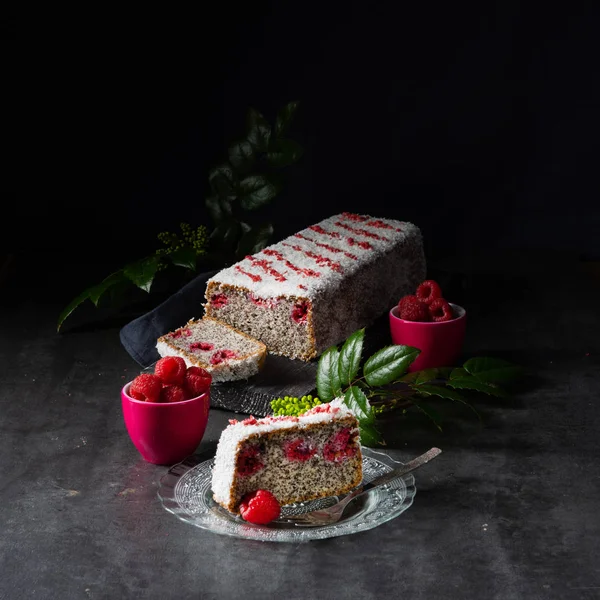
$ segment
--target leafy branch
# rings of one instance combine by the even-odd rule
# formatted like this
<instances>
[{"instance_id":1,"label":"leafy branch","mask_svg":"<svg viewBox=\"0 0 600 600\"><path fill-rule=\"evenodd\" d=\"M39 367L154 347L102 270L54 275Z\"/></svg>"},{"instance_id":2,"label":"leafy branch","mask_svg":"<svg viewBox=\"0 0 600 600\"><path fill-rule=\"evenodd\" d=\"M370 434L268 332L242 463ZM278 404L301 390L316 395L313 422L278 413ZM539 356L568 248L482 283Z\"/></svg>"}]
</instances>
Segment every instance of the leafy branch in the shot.
<instances>
[{"instance_id":1,"label":"leafy branch","mask_svg":"<svg viewBox=\"0 0 600 600\"><path fill-rule=\"evenodd\" d=\"M479 417L477 411L462 394L462 390L479 392L498 397L503 397L507 394L498 384L511 382L521 375L523 369L504 360L486 357L469 359L459 368L435 368L407 373L408 368L420 353L419 349L402 345L388 346L378 351L366 360L361 368L362 352L365 332L363 328L350 336L340 348L333 346L326 350L319 359L316 379L318 396L324 402L329 402L337 397L343 397L345 403L355 414L359 422L362 443L367 446L384 443L377 427L377 419L381 414L394 409L408 410L412 408L425 414L441 432L441 417L427 401L437 397L465 405Z\"/></svg>"},{"instance_id":2,"label":"leafy branch","mask_svg":"<svg viewBox=\"0 0 600 600\"><path fill-rule=\"evenodd\" d=\"M273 126L255 108L248 109L246 135L229 146L226 158L209 172L210 195L206 197L205 204L213 223L212 231L203 225L194 228L186 223L181 223L181 235L169 232L159 233L158 238L165 246L149 256L133 261L82 292L65 307L58 317L57 332L64 322L80 305L89 300L97 307L101 298L109 291L113 292L119 286L133 284L149 294L158 273L172 266L183 268L188 272L195 273L199 264L221 267L261 250L268 244L274 232L272 224L262 222L253 215L277 196L284 186L278 170L293 164L301 158L303 151L299 143L286 136L300 102L290 102L278 112Z\"/></svg>"}]
</instances>

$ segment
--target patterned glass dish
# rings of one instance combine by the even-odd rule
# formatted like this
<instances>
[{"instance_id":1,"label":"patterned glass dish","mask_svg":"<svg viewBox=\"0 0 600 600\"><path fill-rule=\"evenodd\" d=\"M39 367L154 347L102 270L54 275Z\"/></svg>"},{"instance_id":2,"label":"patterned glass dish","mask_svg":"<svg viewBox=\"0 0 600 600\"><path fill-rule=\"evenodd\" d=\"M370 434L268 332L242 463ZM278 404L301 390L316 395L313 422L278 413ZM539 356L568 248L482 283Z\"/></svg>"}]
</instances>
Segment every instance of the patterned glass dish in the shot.
<instances>
[{"instance_id":1,"label":"patterned glass dish","mask_svg":"<svg viewBox=\"0 0 600 600\"><path fill-rule=\"evenodd\" d=\"M414 476L410 473L381 487L373 489L350 503L339 522L328 526L300 527L294 523L294 516L333 505L344 497L334 496L307 502L283 506L280 518L264 526L247 523L240 517L232 514L214 502L211 489L211 480L214 457L194 455L171 468L160 480L158 494L164 508L185 522L218 534L261 541L284 542L300 542L327 538L356 533L373 528L398 516L411 506L416 492ZM377 477L401 465L387 454L363 447L363 484Z\"/></svg>"}]
</instances>

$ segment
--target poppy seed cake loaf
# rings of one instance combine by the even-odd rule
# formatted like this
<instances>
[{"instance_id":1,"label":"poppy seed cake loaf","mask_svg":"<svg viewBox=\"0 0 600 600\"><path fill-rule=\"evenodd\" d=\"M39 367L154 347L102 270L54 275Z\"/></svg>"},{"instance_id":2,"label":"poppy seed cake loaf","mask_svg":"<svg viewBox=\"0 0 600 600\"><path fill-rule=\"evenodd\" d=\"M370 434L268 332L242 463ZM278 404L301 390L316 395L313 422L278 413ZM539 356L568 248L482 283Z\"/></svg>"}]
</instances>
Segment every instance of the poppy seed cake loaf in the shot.
<instances>
[{"instance_id":1,"label":"poppy seed cake loaf","mask_svg":"<svg viewBox=\"0 0 600 600\"><path fill-rule=\"evenodd\" d=\"M252 417L240 422L233 420L222 433L217 448L212 476L212 488L214 501L233 513L239 512L239 504L245 494L261 489L269 490L282 505L346 493L362 482L362 460L357 419L339 398L328 404L322 404L297 417L285 416L256 419Z\"/></svg>"},{"instance_id":2,"label":"poppy seed cake loaf","mask_svg":"<svg viewBox=\"0 0 600 600\"><path fill-rule=\"evenodd\" d=\"M266 348L263 343L221 322L205 316L202 320L191 320L184 326L159 338L156 347L160 356L181 356L185 361L187 366L197 366L203 368L211 373L213 381L218 382L246 379L258 373L266 357Z\"/></svg>"},{"instance_id":3,"label":"poppy seed cake loaf","mask_svg":"<svg viewBox=\"0 0 600 600\"><path fill-rule=\"evenodd\" d=\"M271 353L309 361L330 346L341 342L355 331L369 324L392 307L404 295L412 292L425 277L425 261L420 230L410 223L343 212L303 230L221 271L207 281L205 314L227 323L263 342Z\"/></svg>"}]
</instances>

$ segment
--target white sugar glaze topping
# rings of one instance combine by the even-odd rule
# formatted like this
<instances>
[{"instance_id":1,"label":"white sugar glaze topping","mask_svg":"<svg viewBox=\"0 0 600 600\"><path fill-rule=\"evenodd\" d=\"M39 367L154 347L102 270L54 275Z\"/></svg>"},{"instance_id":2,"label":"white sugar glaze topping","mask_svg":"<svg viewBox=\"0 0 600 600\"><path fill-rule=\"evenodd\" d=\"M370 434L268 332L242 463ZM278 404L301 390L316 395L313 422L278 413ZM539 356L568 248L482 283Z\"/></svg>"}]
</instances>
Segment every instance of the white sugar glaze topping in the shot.
<instances>
[{"instance_id":1,"label":"white sugar glaze topping","mask_svg":"<svg viewBox=\"0 0 600 600\"><path fill-rule=\"evenodd\" d=\"M360 215L343 213L331 217L261 251L219 272L208 281L247 288L257 297L264 298L283 296L296 296L312 299L322 289L335 289L340 282L366 264L377 261L382 255L407 239L415 237L420 240L420 230L411 223Z\"/></svg>"}]
</instances>

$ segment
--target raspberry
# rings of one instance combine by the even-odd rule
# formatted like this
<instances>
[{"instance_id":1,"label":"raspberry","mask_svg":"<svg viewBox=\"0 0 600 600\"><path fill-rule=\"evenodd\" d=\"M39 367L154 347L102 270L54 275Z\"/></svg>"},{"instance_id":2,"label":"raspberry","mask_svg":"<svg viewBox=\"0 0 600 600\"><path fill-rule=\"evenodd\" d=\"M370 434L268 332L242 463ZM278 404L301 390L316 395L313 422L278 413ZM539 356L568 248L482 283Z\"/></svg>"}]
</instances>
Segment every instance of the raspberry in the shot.
<instances>
[{"instance_id":1,"label":"raspberry","mask_svg":"<svg viewBox=\"0 0 600 600\"><path fill-rule=\"evenodd\" d=\"M242 499L240 506L240 513L243 519L251 523L260 525L268 523L279 517L281 510L280 504L275 496L270 492L266 490L259 490L246 494Z\"/></svg>"},{"instance_id":2,"label":"raspberry","mask_svg":"<svg viewBox=\"0 0 600 600\"><path fill-rule=\"evenodd\" d=\"M151 402L159 402L162 387L162 383L159 377L154 374L148 373L143 373L136 377L132 382L129 389L129 396L137 400Z\"/></svg>"},{"instance_id":3,"label":"raspberry","mask_svg":"<svg viewBox=\"0 0 600 600\"><path fill-rule=\"evenodd\" d=\"M292 311L292 315L291 316L294 321L299 324L302 324L306 322L308 313L308 302L300 302L295 305Z\"/></svg>"},{"instance_id":4,"label":"raspberry","mask_svg":"<svg viewBox=\"0 0 600 600\"><path fill-rule=\"evenodd\" d=\"M239 452L237 460L237 470L241 477L250 477L265 467L261 459L259 446L255 445L249 444Z\"/></svg>"},{"instance_id":5,"label":"raspberry","mask_svg":"<svg viewBox=\"0 0 600 600\"><path fill-rule=\"evenodd\" d=\"M206 342L194 342L190 344L190 350L192 351L197 349L203 351L208 351L213 350L214 346L213 344Z\"/></svg>"},{"instance_id":6,"label":"raspberry","mask_svg":"<svg viewBox=\"0 0 600 600\"><path fill-rule=\"evenodd\" d=\"M293 461L305 462L312 458L317 453L317 448L307 440L299 438L297 439L288 441L284 445L284 452L287 459Z\"/></svg>"},{"instance_id":7,"label":"raspberry","mask_svg":"<svg viewBox=\"0 0 600 600\"><path fill-rule=\"evenodd\" d=\"M223 307L227 304L228 300L228 297L224 294L215 294L211 297L210 301L211 307L216 308L214 309L219 309Z\"/></svg>"},{"instance_id":8,"label":"raspberry","mask_svg":"<svg viewBox=\"0 0 600 600\"><path fill-rule=\"evenodd\" d=\"M429 305L436 299L442 297L442 293L441 289L439 285L436 281L432 280L426 280L421 283L417 288L416 293L416 297L422 302Z\"/></svg>"},{"instance_id":9,"label":"raspberry","mask_svg":"<svg viewBox=\"0 0 600 600\"><path fill-rule=\"evenodd\" d=\"M429 310L431 317L434 322L442 322L452 320L454 316L452 308L447 301L443 298L436 298L429 306Z\"/></svg>"},{"instance_id":10,"label":"raspberry","mask_svg":"<svg viewBox=\"0 0 600 600\"><path fill-rule=\"evenodd\" d=\"M183 358L174 356L168 356L160 359L155 365L154 372L165 384L182 385L184 381L186 370L186 364Z\"/></svg>"},{"instance_id":11,"label":"raspberry","mask_svg":"<svg viewBox=\"0 0 600 600\"><path fill-rule=\"evenodd\" d=\"M323 456L326 461L331 462L340 462L346 458L349 458L355 455L357 451L356 445L354 443L357 434L351 432L350 428L345 427L332 436L323 448Z\"/></svg>"},{"instance_id":12,"label":"raspberry","mask_svg":"<svg viewBox=\"0 0 600 600\"><path fill-rule=\"evenodd\" d=\"M202 395L209 389L212 381L212 377L208 371L199 367L191 366L185 372L184 384L183 386L188 396L192 398Z\"/></svg>"},{"instance_id":13,"label":"raspberry","mask_svg":"<svg viewBox=\"0 0 600 600\"><path fill-rule=\"evenodd\" d=\"M164 385L161 391L160 398L160 402L168 403L173 402L180 402L188 399L185 390L181 386L173 385Z\"/></svg>"},{"instance_id":14,"label":"raspberry","mask_svg":"<svg viewBox=\"0 0 600 600\"><path fill-rule=\"evenodd\" d=\"M410 295L402 298L398 305L398 310L400 318L409 321L429 321L430 319L429 313L427 305L419 301L419 299L415 296Z\"/></svg>"},{"instance_id":15,"label":"raspberry","mask_svg":"<svg viewBox=\"0 0 600 600\"><path fill-rule=\"evenodd\" d=\"M213 365L217 365L228 359L237 357L237 353L234 351L226 349L222 349L224 350L219 350L214 353L213 354L210 359L210 363Z\"/></svg>"}]
</instances>

